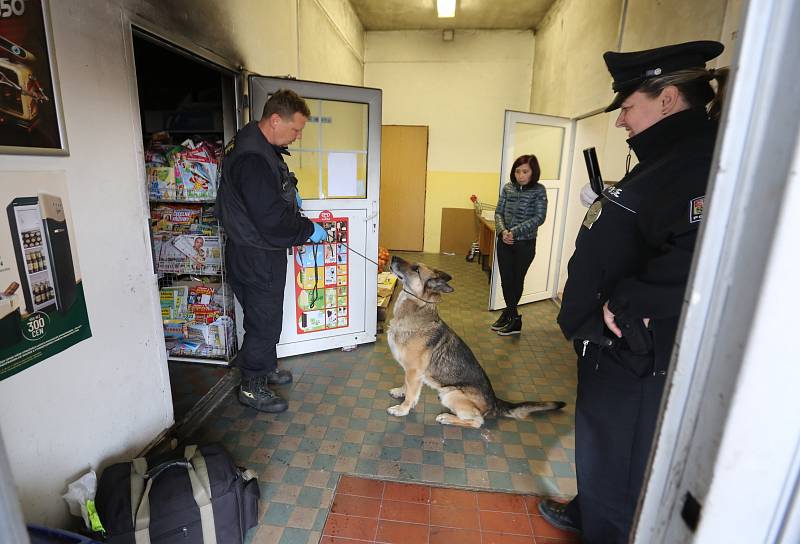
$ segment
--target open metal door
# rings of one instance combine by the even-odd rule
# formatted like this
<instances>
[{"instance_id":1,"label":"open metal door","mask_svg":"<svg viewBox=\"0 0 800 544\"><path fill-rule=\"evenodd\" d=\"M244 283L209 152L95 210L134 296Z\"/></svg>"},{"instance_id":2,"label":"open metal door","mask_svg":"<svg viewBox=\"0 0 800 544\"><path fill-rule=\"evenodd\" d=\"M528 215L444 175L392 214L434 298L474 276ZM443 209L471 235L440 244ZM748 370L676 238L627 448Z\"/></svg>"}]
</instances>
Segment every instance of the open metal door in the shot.
<instances>
[{"instance_id":1,"label":"open metal door","mask_svg":"<svg viewBox=\"0 0 800 544\"><path fill-rule=\"evenodd\" d=\"M365 258L377 261L378 246L381 114L381 90L375 89L250 75L249 79L249 120L259 119L267 98L278 89L291 89L305 99L312 112L301 137L290 146L286 162L298 179L298 188L303 201L303 211L308 218L323 223L334 243L301 246L289 250L282 333L277 349L279 357L314 352L375 341L377 316L377 266Z\"/></svg>"},{"instance_id":2,"label":"open metal door","mask_svg":"<svg viewBox=\"0 0 800 544\"><path fill-rule=\"evenodd\" d=\"M559 252L563 232L564 206L570 176L574 121L566 118L506 110L505 117L500 181L498 193L510 178L512 164L517 157L524 154L534 154L539 161L541 169L540 183L546 187L548 202L547 218L538 230L535 258L526 276L520 304L527 303L554 297L556 292ZM495 248L493 256L489 309L493 310L505 308Z\"/></svg>"}]
</instances>

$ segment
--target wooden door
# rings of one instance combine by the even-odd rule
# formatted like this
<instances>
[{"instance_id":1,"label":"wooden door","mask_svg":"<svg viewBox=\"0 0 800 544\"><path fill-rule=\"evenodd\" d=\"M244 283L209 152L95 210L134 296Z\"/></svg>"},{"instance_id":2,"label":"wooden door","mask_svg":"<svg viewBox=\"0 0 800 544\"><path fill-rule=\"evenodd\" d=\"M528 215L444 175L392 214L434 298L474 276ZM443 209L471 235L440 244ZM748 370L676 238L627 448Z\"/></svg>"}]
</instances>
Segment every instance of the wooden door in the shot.
<instances>
[{"instance_id":1,"label":"wooden door","mask_svg":"<svg viewBox=\"0 0 800 544\"><path fill-rule=\"evenodd\" d=\"M382 129L381 152L380 217L379 245L391 250L422 251L424 243L424 230L427 164L428 126L383 125Z\"/></svg>"}]
</instances>

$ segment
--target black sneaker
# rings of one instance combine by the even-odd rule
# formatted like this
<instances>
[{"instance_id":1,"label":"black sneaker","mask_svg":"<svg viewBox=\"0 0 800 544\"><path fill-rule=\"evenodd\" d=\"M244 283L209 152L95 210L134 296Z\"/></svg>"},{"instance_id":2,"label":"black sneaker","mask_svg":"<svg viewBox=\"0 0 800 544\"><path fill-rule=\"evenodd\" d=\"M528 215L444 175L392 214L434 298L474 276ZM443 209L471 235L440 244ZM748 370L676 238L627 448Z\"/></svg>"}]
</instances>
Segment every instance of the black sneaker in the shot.
<instances>
[{"instance_id":1,"label":"black sneaker","mask_svg":"<svg viewBox=\"0 0 800 544\"><path fill-rule=\"evenodd\" d=\"M263 412L274 413L283 412L287 410L288 404L285 400L276 394L267 387L267 376L262 376L243 380L241 384L238 397L241 403Z\"/></svg>"},{"instance_id":2,"label":"black sneaker","mask_svg":"<svg viewBox=\"0 0 800 544\"><path fill-rule=\"evenodd\" d=\"M293 375L290 371L281 369L275 369L275 370L267 374L267 380L269 385L283 385L291 383L293 379Z\"/></svg>"},{"instance_id":3,"label":"black sneaker","mask_svg":"<svg viewBox=\"0 0 800 544\"><path fill-rule=\"evenodd\" d=\"M498 335L504 336L520 334L522 326L522 316L518 315L510 319L510 320L503 328L497 331Z\"/></svg>"},{"instance_id":4,"label":"black sneaker","mask_svg":"<svg viewBox=\"0 0 800 544\"><path fill-rule=\"evenodd\" d=\"M538 507L539 511L547 522L551 525L561 530L576 533L581 532L578 520L573 520L569 515L567 509L567 504L548 499L540 501Z\"/></svg>"},{"instance_id":5,"label":"black sneaker","mask_svg":"<svg viewBox=\"0 0 800 544\"><path fill-rule=\"evenodd\" d=\"M512 317L508 310L503 310L500 316L491 326L491 330L497 331L505 327L511 319Z\"/></svg>"}]
</instances>

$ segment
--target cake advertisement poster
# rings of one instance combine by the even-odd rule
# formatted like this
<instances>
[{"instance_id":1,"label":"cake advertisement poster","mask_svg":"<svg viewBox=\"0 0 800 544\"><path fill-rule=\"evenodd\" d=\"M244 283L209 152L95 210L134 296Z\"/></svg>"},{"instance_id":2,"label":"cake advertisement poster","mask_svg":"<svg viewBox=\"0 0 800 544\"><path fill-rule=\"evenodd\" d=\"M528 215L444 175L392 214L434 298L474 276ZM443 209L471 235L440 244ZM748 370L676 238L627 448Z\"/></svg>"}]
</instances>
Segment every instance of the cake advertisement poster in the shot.
<instances>
[{"instance_id":1,"label":"cake advertisement poster","mask_svg":"<svg viewBox=\"0 0 800 544\"><path fill-rule=\"evenodd\" d=\"M343 328L349 326L349 268L347 244L349 243L348 218L334 217L330 211L322 211L319 218L311 220L320 224L328 233L327 242L315 244L309 243L294 248L294 270L296 310L295 317L297 334L303 334Z\"/></svg>"}]
</instances>

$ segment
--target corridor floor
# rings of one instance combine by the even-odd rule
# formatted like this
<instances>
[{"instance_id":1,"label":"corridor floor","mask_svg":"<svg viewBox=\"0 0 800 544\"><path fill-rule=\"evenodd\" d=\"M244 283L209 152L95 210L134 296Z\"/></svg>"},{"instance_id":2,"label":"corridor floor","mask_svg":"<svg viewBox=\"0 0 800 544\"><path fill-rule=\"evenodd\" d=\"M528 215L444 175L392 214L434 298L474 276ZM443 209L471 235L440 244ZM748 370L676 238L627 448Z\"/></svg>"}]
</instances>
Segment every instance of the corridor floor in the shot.
<instances>
[{"instance_id":1,"label":"corridor floor","mask_svg":"<svg viewBox=\"0 0 800 544\"><path fill-rule=\"evenodd\" d=\"M418 260L452 274L455 292L446 296L439 308L441 316L470 346L488 374L499 397L509 400L564 400L568 405L562 411L537 415L525 421L489 419L481 430L438 425L434 417L444 411L432 390L425 388L417 408L404 418L387 415L386 408L395 403L387 391L402 383L402 371L391 355L384 332L376 342L349 352L336 350L282 359L280 365L294 372L294 383L278 390L289 402L289 411L276 415L260 413L239 404L234 393L198 429L194 442L218 441L225 445L239 464L257 471L262 493L260 526L247 536L251 544L317 543L321 537L341 475L356 475L380 480L544 496L569 497L575 493L574 444L575 356L569 343L562 338L555 321L557 309L549 300L523 306L523 333L516 337L500 337L488 329L499 313L487 311L489 284L478 263L467 263L462 256L410 253L398 254L410 260Z\"/></svg>"}]
</instances>

